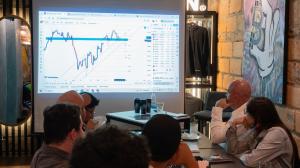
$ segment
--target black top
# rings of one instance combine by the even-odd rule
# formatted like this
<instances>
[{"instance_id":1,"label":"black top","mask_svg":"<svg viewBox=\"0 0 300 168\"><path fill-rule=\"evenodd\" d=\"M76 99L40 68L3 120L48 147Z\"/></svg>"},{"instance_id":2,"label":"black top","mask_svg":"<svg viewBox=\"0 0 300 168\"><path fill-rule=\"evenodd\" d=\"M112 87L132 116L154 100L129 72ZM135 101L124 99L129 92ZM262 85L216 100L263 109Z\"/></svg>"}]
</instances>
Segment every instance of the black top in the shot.
<instances>
[{"instance_id":1,"label":"black top","mask_svg":"<svg viewBox=\"0 0 300 168\"><path fill-rule=\"evenodd\" d=\"M205 28L192 23L187 25L186 34L186 72L186 76L192 76L205 77L209 75L210 73L210 48L208 30Z\"/></svg>"}]
</instances>

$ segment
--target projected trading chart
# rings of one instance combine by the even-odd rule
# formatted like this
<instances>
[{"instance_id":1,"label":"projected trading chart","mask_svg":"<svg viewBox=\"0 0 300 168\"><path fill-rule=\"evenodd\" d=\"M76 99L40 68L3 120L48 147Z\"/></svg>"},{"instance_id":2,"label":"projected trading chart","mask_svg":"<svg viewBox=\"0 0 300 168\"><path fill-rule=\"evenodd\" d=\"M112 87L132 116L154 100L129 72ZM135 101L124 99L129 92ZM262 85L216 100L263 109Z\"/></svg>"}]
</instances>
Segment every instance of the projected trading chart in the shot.
<instances>
[{"instance_id":1,"label":"projected trading chart","mask_svg":"<svg viewBox=\"0 0 300 168\"><path fill-rule=\"evenodd\" d=\"M134 14L114 13L102 13L68 12L39 11L39 34L38 81L38 93L60 93L70 90L98 92L179 92L179 15L173 15Z\"/></svg>"}]
</instances>

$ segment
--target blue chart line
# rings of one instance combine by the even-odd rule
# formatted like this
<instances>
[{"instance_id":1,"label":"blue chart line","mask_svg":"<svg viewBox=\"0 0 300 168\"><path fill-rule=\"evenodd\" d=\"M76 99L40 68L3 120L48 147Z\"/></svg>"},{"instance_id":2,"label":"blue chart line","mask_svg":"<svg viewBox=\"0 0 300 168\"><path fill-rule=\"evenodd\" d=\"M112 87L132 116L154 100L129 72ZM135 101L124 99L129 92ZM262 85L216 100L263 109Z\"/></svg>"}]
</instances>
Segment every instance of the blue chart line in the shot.
<instances>
[{"instance_id":1,"label":"blue chart line","mask_svg":"<svg viewBox=\"0 0 300 168\"><path fill-rule=\"evenodd\" d=\"M110 35L111 36L105 35L105 37L103 38L86 38L74 37L68 32L65 34L64 32L60 32L57 30L56 30L52 32L50 37L46 37L47 42L44 48L44 51L46 51L49 44L50 43L52 43L54 39L54 41L58 41L62 40L66 42L70 40L72 44L72 47L76 57L76 64L77 70L85 66L86 69L90 68L89 67L89 62L93 65L99 58L99 57L103 50L103 46L104 42L101 42L100 45L97 45L95 54L94 55L92 51L87 52L87 53L84 58L80 60L78 57L78 56L74 43L74 41L128 41L128 38L120 38L117 33L117 32L113 30ZM60 36L58 37L53 37L55 36Z\"/></svg>"}]
</instances>

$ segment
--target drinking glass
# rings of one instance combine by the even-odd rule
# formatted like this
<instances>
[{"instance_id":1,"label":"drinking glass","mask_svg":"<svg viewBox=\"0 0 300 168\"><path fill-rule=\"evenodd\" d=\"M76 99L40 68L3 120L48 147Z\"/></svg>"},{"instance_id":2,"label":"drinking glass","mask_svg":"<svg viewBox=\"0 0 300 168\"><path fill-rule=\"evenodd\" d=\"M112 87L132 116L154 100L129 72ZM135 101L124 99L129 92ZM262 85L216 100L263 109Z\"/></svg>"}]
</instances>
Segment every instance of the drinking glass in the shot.
<instances>
[{"instance_id":1,"label":"drinking glass","mask_svg":"<svg viewBox=\"0 0 300 168\"><path fill-rule=\"evenodd\" d=\"M162 102L157 102L157 112L162 113L164 108L164 103Z\"/></svg>"}]
</instances>

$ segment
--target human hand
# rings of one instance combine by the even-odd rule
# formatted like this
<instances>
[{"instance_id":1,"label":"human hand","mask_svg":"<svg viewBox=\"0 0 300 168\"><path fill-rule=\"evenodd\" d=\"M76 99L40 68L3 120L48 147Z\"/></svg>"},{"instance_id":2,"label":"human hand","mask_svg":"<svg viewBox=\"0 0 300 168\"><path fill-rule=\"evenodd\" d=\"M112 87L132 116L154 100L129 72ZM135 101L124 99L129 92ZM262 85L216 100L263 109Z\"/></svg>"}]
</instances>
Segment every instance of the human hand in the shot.
<instances>
[{"instance_id":1,"label":"human hand","mask_svg":"<svg viewBox=\"0 0 300 168\"><path fill-rule=\"evenodd\" d=\"M227 98L221 98L223 99L218 100L215 105L216 107L220 107L224 109L230 106L230 103L229 105L226 99Z\"/></svg>"},{"instance_id":2,"label":"human hand","mask_svg":"<svg viewBox=\"0 0 300 168\"><path fill-rule=\"evenodd\" d=\"M88 129L92 130L96 128L94 127L98 124L96 123L91 119L87 122L87 124L86 125Z\"/></svg>"},{"instance_id":3,"label":"human hand","mask_svg":"<svg viewBox=\"0 0 300 168\"><path fill-rule=\"evenodd\" d=\"M244 117L240 117L233 119L235 120L232 120L231 124L233 127L237 127L235 126L238 125L243 124L243 126L246 121L245 117L243 116Z\"/></svg>"},{"instance_id":4,"label":"human hand","mask_svg":"<svg viewBox=\"0 0 300 168\"><path fill-rule=\"evenodd\" d=\"M202 160L204 161L198 161L198 167L201 168L205 168L209 166L209 162L206 160Z\"/></svg>"},{"instance_id":5,"label":"human hand","mask_svg":"<svg viewBox=\"0 0 300 168\"><path fill-rule=\"evenodd\" d=\"M243 124L243 126L247 129L248 129L252 128L254 124L254 120L249 119L248 117L248 120L246 116L245 118L242 124Z\"/></svg>"},{"instance_id":6,"label":"human hand","mask_svg":"<svg viewBox=\"0 0 300 168\"><path fill-rule=\"evenodd\" d=\"M237 126L235 125L242 125L247 129L251 128L252 126L252 124L248 122L248 119L247 121L246 116L242 116L244 117L241 117L234 119L231 123L232 126L235 127Z\"/></svg>"}]
</instances>

